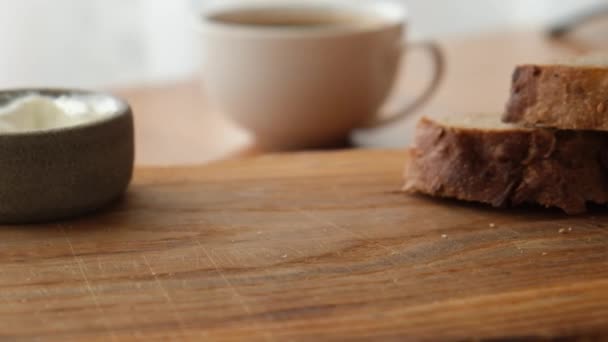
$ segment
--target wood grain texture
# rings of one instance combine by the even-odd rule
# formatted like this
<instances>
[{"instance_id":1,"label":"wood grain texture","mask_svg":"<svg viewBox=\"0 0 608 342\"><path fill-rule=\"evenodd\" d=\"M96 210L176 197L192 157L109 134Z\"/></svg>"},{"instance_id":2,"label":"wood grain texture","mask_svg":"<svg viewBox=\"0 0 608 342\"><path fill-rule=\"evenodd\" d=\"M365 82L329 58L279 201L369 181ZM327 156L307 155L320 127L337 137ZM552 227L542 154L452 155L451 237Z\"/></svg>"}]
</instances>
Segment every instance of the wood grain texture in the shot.
<instances>
[{"instance_id":1,"label":"wood grain texture","mask_svg":"<svg viewBox=\"0 0 608 342\"><path fill-rule=\"evenodd\" d=\"M404 151L359 151L351 152L275 155L189 168L140 169L125 200L106 212L88 218L40 226L4 226L0 231L0 339L146 341L172 339L189 340L249 340L272 341L299 340L455 340L485 339L526 340L530 337L600 339L608 335L608 213L600 212L581 217L567 217L556 211L532 210L499 211L480 206L408 196L400 193Z\"/></svg>"}]
</instances>

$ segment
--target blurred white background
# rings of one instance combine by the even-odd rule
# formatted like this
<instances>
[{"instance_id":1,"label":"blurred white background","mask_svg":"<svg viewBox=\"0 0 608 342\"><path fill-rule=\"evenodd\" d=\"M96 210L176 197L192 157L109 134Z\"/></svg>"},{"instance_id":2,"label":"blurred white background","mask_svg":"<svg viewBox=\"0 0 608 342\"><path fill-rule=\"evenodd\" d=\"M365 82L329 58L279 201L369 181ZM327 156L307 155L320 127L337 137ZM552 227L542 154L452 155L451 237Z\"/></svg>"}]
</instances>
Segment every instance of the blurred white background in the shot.
<instances>
[{"instance_id":1,"label":"blurred white background","mask_svg":"<svg viewBox=\"0 0 608 342\"><path fill-rule=\"evenodd\" d=\"M206 0L0 0L0 87L38 86L103 87L167 81L191 77L197 67L196 35L192 29L191 20L196 8L205 4ZM401 0L410 7L413 36L418 37L476 34L482 31L541 26L578 10L603 2L602 0L463 0L455 1L439 0Z\"/></svg>"}]
</instances>

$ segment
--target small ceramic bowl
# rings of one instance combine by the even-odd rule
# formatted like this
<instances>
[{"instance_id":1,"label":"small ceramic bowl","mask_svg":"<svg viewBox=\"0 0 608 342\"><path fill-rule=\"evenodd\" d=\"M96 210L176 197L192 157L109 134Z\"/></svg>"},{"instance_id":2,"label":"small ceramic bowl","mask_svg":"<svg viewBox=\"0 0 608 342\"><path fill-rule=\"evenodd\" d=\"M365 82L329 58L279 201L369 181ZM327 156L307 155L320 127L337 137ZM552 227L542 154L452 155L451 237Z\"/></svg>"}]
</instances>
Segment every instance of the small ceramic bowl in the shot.
<instances>
[{"instance_id":1,"label":"small ceramic bowl","mask_svg":"<svg viewBox=\"0 0 608 342\"><path fill-rule=\"evenodd\" d=\"M0 223L6 224L29 223L38 223L75 217L101 209L120 197L126 190L132 177L134 160L134 128L132 112L128 104L118 98L105 94L74 90L27 89L23 90L0 91L0 107L18 98L33 93L50 97L73 96L94 96L113 106L109 115L77 125L68 127L13 133L0 133Z\"/></svg>"}]
</instances>

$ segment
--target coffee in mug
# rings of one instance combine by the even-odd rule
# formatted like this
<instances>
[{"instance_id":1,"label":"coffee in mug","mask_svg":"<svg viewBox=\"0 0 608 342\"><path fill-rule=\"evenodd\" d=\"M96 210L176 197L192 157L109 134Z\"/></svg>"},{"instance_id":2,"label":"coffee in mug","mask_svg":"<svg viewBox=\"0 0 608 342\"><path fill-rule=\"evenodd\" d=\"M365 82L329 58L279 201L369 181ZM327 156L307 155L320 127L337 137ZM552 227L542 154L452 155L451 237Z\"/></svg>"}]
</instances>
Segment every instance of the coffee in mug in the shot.
<instances>
[{"instance_id":1,"label":"coffee in mug","mask_svg":"<svg viewBox=\"0 0 608 342\"><path fill-rule=\"evenodd\" d=\"M381 18L370 14L356 13L349 13L339 10L316 8L305 8L303 9L245 9L238 11L230 11L222 12L209 16L210 20L229 25L235 25L259 27L287 28L312 28L314 29L332 27L361 26L372 25L381 21Z\"/></svg>"}]
</instances>

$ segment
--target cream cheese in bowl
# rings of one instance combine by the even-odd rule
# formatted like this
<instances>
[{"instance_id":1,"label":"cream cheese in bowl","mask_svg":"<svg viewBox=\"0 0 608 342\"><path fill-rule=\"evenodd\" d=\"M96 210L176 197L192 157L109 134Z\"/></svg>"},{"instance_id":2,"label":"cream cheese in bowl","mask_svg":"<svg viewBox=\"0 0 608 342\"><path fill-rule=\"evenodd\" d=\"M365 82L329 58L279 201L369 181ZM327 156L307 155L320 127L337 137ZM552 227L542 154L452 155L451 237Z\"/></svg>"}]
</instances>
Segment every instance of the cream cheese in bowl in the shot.
<instances>
[{"instance_id":1,"label":"cream cheese in bowl","mask_svg":"<svg viewBox=\"0 0 608 342\"><path fill-rule=\"evenodd\" d=\"M0 107L0 133L19 133L48 130L71 127L107 118L119 112L121 104L112 98L105 96L77 94L71 94L55 97L32 93L18 97Z\"/></svg>"},{"instance_id":2,"label":"cream cheese in bowl","mask_svg":"<svg viewBox=\"0 0 608 342\"><path fill-rule=\"evenodd\" d=\"M122 196L128 187L133 173L134 153L134 128L132 110L125 101L108 94L79 90L27 89L0 91L0 224L41 223L74 217L95 212L104 208Z\"/></svg>"}]
</instances>

